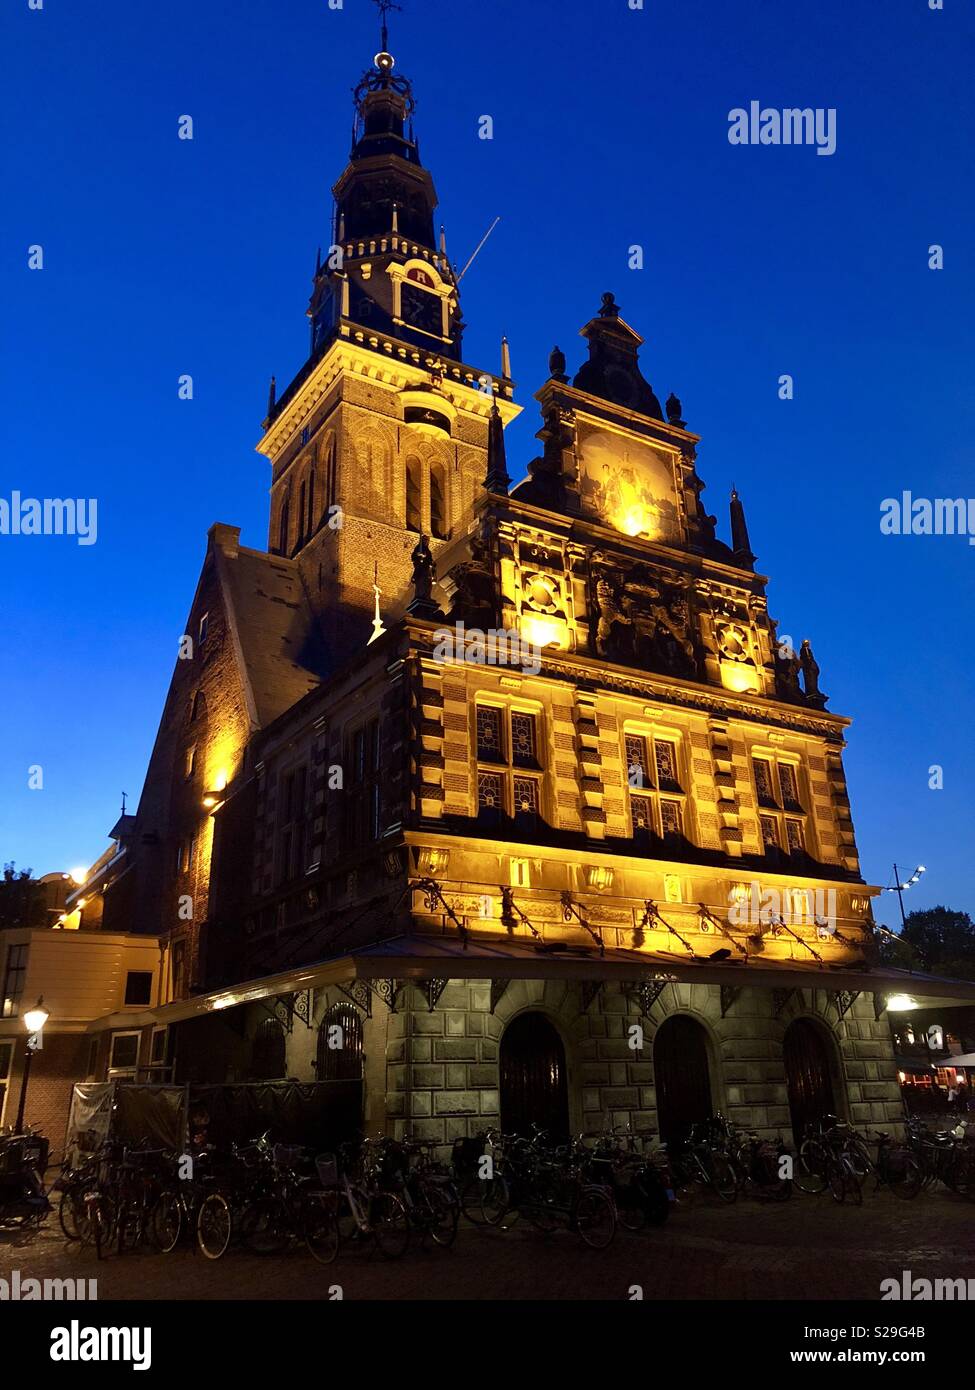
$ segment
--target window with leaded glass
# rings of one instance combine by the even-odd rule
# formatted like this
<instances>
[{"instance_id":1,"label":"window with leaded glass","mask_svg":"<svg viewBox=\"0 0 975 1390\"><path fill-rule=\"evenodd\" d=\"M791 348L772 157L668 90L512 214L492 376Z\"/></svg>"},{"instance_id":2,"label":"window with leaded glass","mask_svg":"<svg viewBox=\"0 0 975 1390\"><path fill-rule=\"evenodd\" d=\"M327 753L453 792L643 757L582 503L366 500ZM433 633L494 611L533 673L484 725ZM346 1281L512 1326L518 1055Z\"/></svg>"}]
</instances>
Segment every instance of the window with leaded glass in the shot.
<instances>
[{"instance_id":1,"label":"window with leaded glass","mask_svg":"<svg viewBox=\"0 0 975 1390\"><path fill-rule=\"evenodd\" d=\"M763 845L766 850L776 850L780 848L777 823L775 817L761 816L760 821Z\"/></svg>"},{"instance_id":2,"label":"window with leaded glass","mask_svg":"<svg viewBox=\"0 0 975 1390\"><path fill-rule=\"evenodd\" d=\"M284 773L279 781L278 802L278 846L277 877L279 883L284 883L304 873L307 842L307 767L301 766Z\"/></svg>"},{"instance_id":3,"label":"window with leaded glass","mask_svg":"<svg viewBox=\"0 0 975 1390\"><path fill-rule=\"evenodd\" d=\"M780 763L778 768L783 807L789 810L802 810L799 798L796 770L792 764L786 763Z\"/></svg>"},{"instance_id":4,"label":"window with leaded glass","mask_svg":"<svg viewBox=\"0 0 975 1390\"><path fill-rule=\"evenodd\" d=\"M752 758L759 806L779 814L761 816L762 841L766 852L784 851L791 855L805 854L806 849L806 827L803 819L791 819L782 812L803 813L803 807L800 797L799 769L795 763L770 754Z\"/></svg>"},{"instance_id":5,"label":"window with leaded glass","mask_svg":"<svg viewBox=\"0 0 975 1390\"><path fill-rule=\"evenodd\" d=\"M477 755L479 760L497 762L505 762L503 734L503 711L496 707L481 704L477 705Z\"/></svg>"},{"instance_id":6,"label":"window with leaded glass","mask_svg":"<svg viewBox=\"0 0 975 1390\"><path fill-rule=\"evenodd\" d=\"M641 733L624 732L625 769L628 788L632 830L634 837L641 840L680 837L684 834L682 801L661 796L661 792L677 793L681 791L677 745L674 740Z\"/></svg>"},{"instance_id":7,"label":"window with leaded glass","mask_svg":"<svg viewBox=\"0 0 975 1390\"><path fill-rule=\"evenodd\" d=\"M652 785L648 776L647 741L643 736L632 734L626 734L625 739L626 768L628 784L632 787L643 787Z\"/></svg>"},{"instance_id":8,"label":"window with leaded glass","mask_svg":"<svg viewBox=\"0 0 975 1390\"><path fill-rule=\"evenodd\" d=\"M521 767L538 767L535 715L529 713L511 712L511 760L513 765Z\"/></svg>"},{"instance_id":9,"label":"window with leaded glass","mask_svg":"<svg viewBox=\"0 0 975 1390\"><path fill-rule=\"evenodd\" d=\"M373 719L352 732L349 747L349 774L346 780L345 794L346 806L346 845L351 849L379 838L381 829L380 818L380 731L378 719Z\"/></svg>"},{"instance_id":10,"label":"window with leaded glass","mask_svg":"<svg viewBox=\"0 0 975 1390\"><path fill-rule=\"evenodd\" d=\"M654 825L653 800L650 796L632 793L630 799L631 811L634 835L646 838L654 834L655 829Z\"/></svg>"},{"instance_id":11,"label":"window with leaded glass","mask_svg":"<svg viewBox=\"0 0 975 1390\"><path fill-rule=\"evenodd\" d=\"M755 758L753 764L756 787L759 803L765 806L777 806L778 802L775 792L772 765L766 759Z\"/></svg>"},{"instance_id":12,"label":"window with leaded glass","mask_svg":"<svg viewBox=\"0 0 975 1390\"><path fill-rule=\"evenodd\" d=\"M500 817L504 809L504 781L501 773L479 771L477 779L478 803L478 811L480 815L493 819Z\"/></svg>"},{"instance_id":13,"label":"window with leaded glass","mask_svg":"<svg viewBox=\"0 0 975 1390\"><path fill-rule=\"evenodd\" d=\"M513 776L513 811L516 820L528 820L532 822L536 821L538 810L538 782L535 778Z\"/></svg>"},{"instance_id":14,"label":"window with leaded glass","mask_svg":"<svg viewBox=\"0 0 975 1390\"><path fill-rule=\"evenodd\" d=\"M541 778L519 774L517 770L542 770L538 715L530 712L479 703L476 708L476 737L478 762L496 765L498 771L478 766L478 816L482 821L497 822L503 816L512 817L524 826L535 823L541 810Z\"/></svg>"},{"instance_id":15,"label":"window with leaded glass","mask_svg":"<svg viewBox=\"0 0 975 1390\"><path fill-rule=\"evenodd\" d=\"M675 744L667 740L655 739L654 744L655 759L657 775L657 784L660 789L673 790L680 790L677 763L677 752Z\"/></svg>"}]
</instances>

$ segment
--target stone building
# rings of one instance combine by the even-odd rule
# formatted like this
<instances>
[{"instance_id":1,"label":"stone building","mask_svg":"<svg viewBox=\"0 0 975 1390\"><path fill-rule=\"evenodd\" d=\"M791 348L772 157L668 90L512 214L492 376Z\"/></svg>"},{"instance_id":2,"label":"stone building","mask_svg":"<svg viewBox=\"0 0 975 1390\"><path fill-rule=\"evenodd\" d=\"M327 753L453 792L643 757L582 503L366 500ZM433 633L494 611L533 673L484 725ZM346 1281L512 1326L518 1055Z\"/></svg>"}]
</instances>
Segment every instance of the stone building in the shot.
<instances>
[{"instance_id":1,"label":"stone building","mask_svg":"<svg viewBox=\"0 0 975 1390\"><path fill-rule=\"evenodd\" d=\"M880 967L869 887L861 876L842 758L848 720L828 710L811 646L776 631L738 497L732 490L727 543L703 501L695 436L672 394L663 408L642 370L639 337L610 293L582 329L586 356L572 376L558 347L539 392L541 453L512 488L503 431L519 411L505 343L498 374L465 361L458 278L433 223L437 197L412 129L413 90L383 51L357 87L353 153L337 184L329 248L318 257L309 309L309 358L284 392L272 390L259 446L272 474L268 550L243 547L237 527L214 524L139 806L127 829L128 869L104 894L104 929L150 933L166 947L165 1002L152 1011L180 1080L344 1079L360 1087L364 1127L448 1140L486 1128L572 1130L652 1125L670 1137L717 1107L746 1126L787 1134L828 1109L861 1123L896 1123L902 1106L885 1010L895 996L971 998L975 989Z\"/></svg>"}]
</instances>

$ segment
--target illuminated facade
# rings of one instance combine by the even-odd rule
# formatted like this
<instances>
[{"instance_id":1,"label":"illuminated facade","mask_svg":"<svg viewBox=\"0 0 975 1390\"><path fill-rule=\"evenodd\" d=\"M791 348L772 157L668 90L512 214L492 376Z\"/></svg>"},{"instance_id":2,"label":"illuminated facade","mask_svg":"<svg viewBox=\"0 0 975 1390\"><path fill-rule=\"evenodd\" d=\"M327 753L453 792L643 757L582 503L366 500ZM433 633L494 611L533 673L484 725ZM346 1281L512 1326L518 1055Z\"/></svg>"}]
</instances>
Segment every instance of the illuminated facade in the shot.
<instances>
[{"instance_id":1,"label":"illuminated facade","mask_svg":"<svg viewBox=\"0 0 975 1390\"><path fill-rule=\"evenodd\" d=\"M464 363L457 278L434 226L435 192L412 132L412 91L384 52L359 86L353 155L336 185L331 244L314 272L308 361L280 397L273 386L260 449L272 467L268 551L241 547L237 528L215 525L132 836L134 868L107 896L105 910L167 942L170 999L157 1016L178 1029L177 1077L216 1081L262 1075L362 1082L365 1126L447 1140L496 1124L574 1130L657 1124L668 1136L717 1107L749 1126L786 1133L827 1108L866 1124L896 1122L901 1106L884 1000L901 983L876 965L870 897L860 872L841 755L848 721L828 711L812 649L776 632L737 494L730 496L730 544L718 539L678 399L660 403L639 367L640 340L609 293L583 330L587 357L571 379L558 348L539 392L542 451L512 489L503 429L519 412L505 346L499 374ZM916 987L944 995L944 981Z\"/></svg>"}]
</instances>

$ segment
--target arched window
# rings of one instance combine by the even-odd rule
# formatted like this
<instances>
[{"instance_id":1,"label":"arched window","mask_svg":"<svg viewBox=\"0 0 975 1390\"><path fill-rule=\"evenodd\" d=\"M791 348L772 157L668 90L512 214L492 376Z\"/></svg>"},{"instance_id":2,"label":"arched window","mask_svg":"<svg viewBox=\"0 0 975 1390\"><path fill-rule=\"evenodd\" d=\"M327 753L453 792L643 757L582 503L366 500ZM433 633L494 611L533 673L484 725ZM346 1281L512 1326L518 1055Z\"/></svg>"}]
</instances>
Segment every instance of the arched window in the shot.
<instances>
[{"instance_id":1,"label":"arched window","mask_svg":"<svg viewBox=\"0 0 975 1390\"><path fill-rule=\"evenodd\" d=\"M362 1060L363 1040L361 1016L351 1005L339 1004L329 1009L323 1018L318 1031L317 1054L317 1077L319 1081L350 1080L360 1080L362 1073Z\"/></svg>"},{"instance_id":2,"label":"arched window","mask_svg":"<svg viewBox=\"0 0 975 1390\"><path fill-rule=\"evenodd\" d=\"M284 1029L281 1023L275 1019L268 1018L259 1023L253 1040L250 1071L252 1080L272 1080L281 1079L286 1076L286 1039Z\"/></svg>"},{"instance_id":3,"label":"arched window","mask_svg":"<svg viewBox=\"0 0 975 1390\"><path fill-rule=\"evenodd\" d=\"M430 471L430 525L431 535L435 538L442 539L446 538L448 528L447 524L444 477L443 469L438 465L432 465Z\"/></svg>"},{"instance_id":4,"label":"arched window","mask_svg":"<svg viewBox=\"0 0 975 1390\"><path fill-rule=\"evenodd\" d=\"M194 694L192 700L190 714L191 721L195 721L200 718L205 718L207 713L206 698L202 689L197 689Z\"/></svg>"},{"instance_id":5,"label":"arched window","mask_svg":"<svg viewBox=\"0 0 975 1390\"><path fill-rule=\"evenodd\" d=\"M316 522L314 506L315 498L315 471L313 466L309 474L308 483L307 518L305 525L305 533L307 537L311 537L314 533L316 528Z\"/></svg>"},{"instance_id":6,"label":"arched window","mask_svg":"<svg viewBox=\"0 0 975 1390\"><path fill-rule=\"evenodd\" d=\"M307 513L307 484L303 479L299 488L299 500L298 509L296 542L299 546L304 538L305 532Z\"/></svg>"},{"instance_id":7,"label":"arched window","mask_svg":"<svg viewBox=\"0 0 975 1390\"><path fill-rule=\"evenodd\" d=\"M279 518L279 528L278 549L280 554L287 555L289 547L290 525L290 494L286 493L282 503Z\"/></svg>"},{"instance_id":8,"label":"arched window","mask_svg":"<svg viewBox=\"0 0 975 1390\"><path fill-rule=\"evenodd\" d=\"M422 466L419 459L412 457L406 460L406 529L419 533L422 531L423 524L422 515Z\"/></svg>"},{"instance_id":9,"label":"arched window","mask_svg":"<svg viewBox=\"0 0 975 1390\"><path fill-rule=\"evenodd\" d=\"M325 472L325 504L328 508L337 502L336 448L334 436L329 436L326 447Z\"/></svg>"}]
</instances>

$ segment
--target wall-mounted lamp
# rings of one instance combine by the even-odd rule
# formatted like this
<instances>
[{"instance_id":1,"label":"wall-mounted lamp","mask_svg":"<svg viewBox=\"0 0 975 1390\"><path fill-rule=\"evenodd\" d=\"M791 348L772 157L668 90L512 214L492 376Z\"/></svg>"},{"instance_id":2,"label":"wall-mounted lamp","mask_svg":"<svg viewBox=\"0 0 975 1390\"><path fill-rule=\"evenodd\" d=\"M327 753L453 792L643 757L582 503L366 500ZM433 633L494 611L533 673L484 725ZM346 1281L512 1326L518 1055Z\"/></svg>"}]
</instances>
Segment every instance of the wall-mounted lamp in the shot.
<instances>
[{"instance_id":1,"label":"wall-mounted lamp","mask_svg":"<svg viewBox=\"0 0 975 1390\"><path fill-rule=\"evenodd\" d=\"M612 867L604 865L592 865L586 867L586 880L588 887L596 891L606 891L612 887L615 876L615 871Z\"/></svg>"},{"instance_id":2,"label":"wall-mounted lamp","mask_svg":"<svg viewBox=\"0 0 975 1390\"><path fill-rule=\"evenodd\" d=\"M449 849L438 847L426 847L419 850L417 858L418 869L423 874L435 877L445 873L449 867L450 853Z\"/></svg>"}]
</instances>

